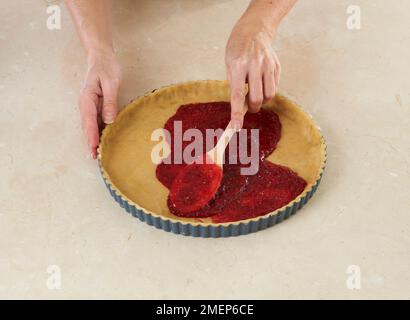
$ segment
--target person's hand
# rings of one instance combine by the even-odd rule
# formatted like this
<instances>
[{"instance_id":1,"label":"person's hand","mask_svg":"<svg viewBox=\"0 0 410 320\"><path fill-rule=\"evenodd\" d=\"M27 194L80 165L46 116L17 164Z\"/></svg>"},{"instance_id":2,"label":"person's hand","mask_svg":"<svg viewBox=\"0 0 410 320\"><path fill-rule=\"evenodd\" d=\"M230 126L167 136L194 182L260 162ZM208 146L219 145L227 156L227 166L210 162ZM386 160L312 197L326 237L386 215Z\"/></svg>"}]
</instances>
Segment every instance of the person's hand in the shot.
<instances>
[{"instance_id":1,"label":"person's hand","mask_svg":"<svg viewBox=\"0 0 410 320\"><path fill-rule=\"evenodd\" d=\"M83 130L86 136L91 157L95 159L97 152L97 148L99 144L99 134L105 124L109 124L114 121L118 111L117 104L117 99L121 78L121 72L120 67L113 52L103 52L101 51L95 54L90 54L88 58L88 69L80 95L79 103L82 125Z\"/></svg>"},{"instance_id":2,"label":"person's hand","mask_svg":"<svg viewBox=\"0 0 410 320\"><path fill-rule=\"evenodd\" d=\"M281 67L277 56L274 51L272 46L273 36L272 32L268 32L256 19L245 19L240 20L234 28L228 42L226 49L226 57L227 77L230 84L231 94L231 119L236 129L240 129L243 124L243 117L246 112L245 103L247 104L250 112L258 112L262 104L271 100L275 95L279 82ZM248 82L248 93L246 96L245 85Z\"/></svg>"}]
</instances>

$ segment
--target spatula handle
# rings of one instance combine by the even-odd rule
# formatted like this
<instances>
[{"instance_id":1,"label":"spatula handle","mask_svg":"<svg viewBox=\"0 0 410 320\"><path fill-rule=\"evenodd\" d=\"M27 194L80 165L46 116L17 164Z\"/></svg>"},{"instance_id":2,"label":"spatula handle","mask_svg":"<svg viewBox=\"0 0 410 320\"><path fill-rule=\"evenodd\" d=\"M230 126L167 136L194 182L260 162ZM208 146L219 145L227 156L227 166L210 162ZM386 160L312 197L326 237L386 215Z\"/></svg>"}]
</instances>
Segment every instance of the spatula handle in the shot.
<instances>
[{"instance_id":1,"label":"spatula handle","mask_svg":"<svg viewBox=\"0 0 410 320\"><path fill-rule=\"evenodd\" d=\"M225 150L236 131L233 127L232 123L230 121L228 125L226 128L219 139L216 145L213 149L208 152L208 156L212 159L214 163L220 166L224 165L223 164L223 158L225 151Z\"/></svg>"}]
</instances>

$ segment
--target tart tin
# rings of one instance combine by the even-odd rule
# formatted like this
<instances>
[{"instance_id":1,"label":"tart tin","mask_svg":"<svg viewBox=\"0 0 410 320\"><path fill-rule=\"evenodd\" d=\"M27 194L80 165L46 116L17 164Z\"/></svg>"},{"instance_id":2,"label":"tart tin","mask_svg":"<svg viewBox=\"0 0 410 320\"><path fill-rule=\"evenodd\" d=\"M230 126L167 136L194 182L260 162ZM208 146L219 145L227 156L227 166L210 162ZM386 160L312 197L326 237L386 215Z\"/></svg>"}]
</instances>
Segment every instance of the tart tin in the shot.
<instances>
[{"instance_id":1,"label":"tart tin","mask_svg":"<svg viewBox=\"0 0 410 320\"><path fill-rule=\"evenodd\" d=\"M102 166L100 149L98 149L98 165L104 182L108 190L115 201L130 214L135 217L151 226L165 231L187 236L207 238L213 238L230 237L244 235L266 229L279 223L293 215L307 203L316 191L321 181L327 160L326 145L323 136L321 136L321 141L324 147L324 157L321 169L317 179L313 185L312 185L294 200L287 205L270 213L257 217L245 220L225 223L209 223L193 221L191 222L181 221L176 218L170 218L158 215L145 209L128 199L113 186L104 169ZM155 92L155 89L147 94ZM317 128L320 133L320 128Z\"/></svg>"},{"instance_id":2,"label":"tart tin","mask_svg":"<svg viewBox=\"0 0 410 320\"><path fill-rule=\"evenodd\" d=\"M323 169L320 177L309 191L297 201L280 209L273 214L270 214L251 219L247 222L235 222L219 224L197 224L178 221L172 221L164 217L155 216L138 208L120 195L115 190L105 177L101 169L101 162L99 161L100 170L105 184L111 195L116 202L130 214L149 225L165 231L188 236L207 238L212 238L229 237L243 235L263 230L281 222L293 215L306 204L316 191L320 183L323 173Z\"/></svg>"}]
</instances>

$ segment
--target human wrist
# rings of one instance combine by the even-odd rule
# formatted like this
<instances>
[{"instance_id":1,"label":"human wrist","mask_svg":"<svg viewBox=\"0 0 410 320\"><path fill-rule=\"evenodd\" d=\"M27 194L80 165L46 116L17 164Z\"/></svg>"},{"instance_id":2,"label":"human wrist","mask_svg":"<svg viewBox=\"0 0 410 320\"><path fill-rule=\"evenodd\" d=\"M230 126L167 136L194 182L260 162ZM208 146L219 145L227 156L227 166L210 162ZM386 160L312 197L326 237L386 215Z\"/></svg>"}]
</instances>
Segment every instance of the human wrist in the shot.
<instances>
[{"instance_id":1,"label":"human wrist","mask_svg":"<svg viewBox=\"0 0 410 320\"><path fill-rule=\"evenodd\" d=\"M272 41L276 34L276 25L272 21L272 20L267 17L262 15L252 14L245 14L237 23L235 27L234 26L234 31L239 32L244 36L252 36L263 33Z\"/></svg>"},{"instance_id":2,"label":"human wrist","mask_svg":"<svg viewBox=\"0 0 410 320\"><path fill-rule=\"evenodd\" d=\"M114 49L112 45L91 45L86 48L87 56L87 60L89 63L97 60L106 59L111 59L115 58L115 54Z\"/></svg>"},{"instance_id":3,"label":"human wrist","mask_svg":"<svg viewBox=\"0 0 410 320\"><path fill-rule=\"evenodd\" d=\"M267 35L273 40L275 36L281 20L278 15L276 8L271 6L271 3L267 4L268 0L254 0L245 12L238 22L238 25L243 25L247 27L251 33L258 33L263 32Z\"/></svg>"}]
</instances>

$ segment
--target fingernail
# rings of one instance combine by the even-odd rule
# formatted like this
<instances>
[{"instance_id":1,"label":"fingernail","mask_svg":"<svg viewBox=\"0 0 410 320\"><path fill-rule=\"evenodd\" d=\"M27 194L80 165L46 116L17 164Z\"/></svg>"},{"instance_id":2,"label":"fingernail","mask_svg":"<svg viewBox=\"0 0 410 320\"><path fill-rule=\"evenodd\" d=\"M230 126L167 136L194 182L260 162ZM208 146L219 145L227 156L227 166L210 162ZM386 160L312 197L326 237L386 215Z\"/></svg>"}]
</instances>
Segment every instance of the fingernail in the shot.
<instances>
[{"instance_id":1,"label":"fingernail","mask_svg":"<svg viewBox=\"0 0 410 320\"><path fill-rule=\"evenodd\" d=\"M235 119L236 120L232 120L232 128L237 132L239 132L241 129L242 125L240 121Z\"/></svg>"},{"instance_id":2,"label":"fingernail","mask_svg":"<svg viewBox=\"0 0 410 320\"><path fill-rule=\"evenodd\" d=\"M109 124L113 123L115 119L115 118L114 114L110 113L106 113L108 114L105 114L104 121L104 123Z\"/></svg>"},{"instance_id":3,"label":"fingernail","mask_svg":"<svg viewBox=\"0 0 410 320\"><path fill-rule=\"evenodd\" d=\"M86 156L87 159L96 159L96 152L92 150L88 152Z\"/></svg>"}]
</instances>

